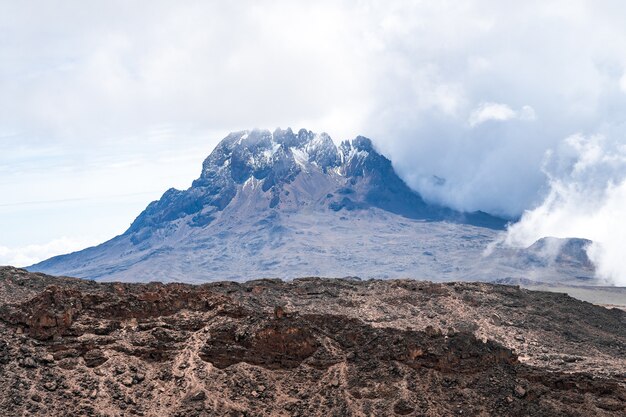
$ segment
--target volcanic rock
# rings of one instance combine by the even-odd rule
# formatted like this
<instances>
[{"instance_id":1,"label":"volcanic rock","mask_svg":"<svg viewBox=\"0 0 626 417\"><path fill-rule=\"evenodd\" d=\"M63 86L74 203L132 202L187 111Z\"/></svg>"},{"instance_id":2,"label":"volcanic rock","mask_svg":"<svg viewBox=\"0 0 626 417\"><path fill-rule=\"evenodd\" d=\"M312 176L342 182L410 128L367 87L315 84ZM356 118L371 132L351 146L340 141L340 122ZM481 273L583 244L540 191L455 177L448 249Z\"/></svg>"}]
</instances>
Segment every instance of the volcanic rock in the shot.
<instances>
[{"instance_id":1,"label":"volcanic rock","mask_svg":"<svg viewBox=\"0 0 626 417\"><path fill-rule=\"evenodd\" d=\"M407 280L367 281L309 278L290 281L260 280L243 283L223 282L202 285L97 283L71 278L57 278L13 268L0 268L0 385L0 409L7 415L64 416L68 415L221 416L244 415L265 416L392 415L453 416L622 416L626 409L626 312L576 300L562 294L529 291L517 287L479 283L435 283ZM37 368L22 366L31 358ZM38 360L52 354L54 362ZM276 306L284 306L278 316Z\"/></svg>"}]
</instances>

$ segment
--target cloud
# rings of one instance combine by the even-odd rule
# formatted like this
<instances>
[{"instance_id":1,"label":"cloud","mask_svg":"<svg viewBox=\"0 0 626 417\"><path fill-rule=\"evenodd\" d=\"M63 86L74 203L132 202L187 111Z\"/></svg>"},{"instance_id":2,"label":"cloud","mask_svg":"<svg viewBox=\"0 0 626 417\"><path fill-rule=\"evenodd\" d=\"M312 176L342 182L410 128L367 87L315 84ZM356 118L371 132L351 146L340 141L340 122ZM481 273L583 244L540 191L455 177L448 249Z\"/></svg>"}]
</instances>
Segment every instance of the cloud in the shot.
<instances>
[{"instance_id":1,"label":"cloud","mask_svg":"<svg viewBox=\"0 0 626 417\"><path fill-rule=\"evenodd\" d=\"M470 126L474 126L489 120L505 121L514 118L517 114L510 107L504 104L494 103L482 103L478 108L471 113L469 120Z\"/></svg>"},{"instance_id":2,"label":"cloud","mask_svg":"<svg viewBox=\"0 0 626 417\"><path fill-rule=\"evenodd\" d=\"M622 76L619 81L619 86L622 92L626 93L626 71Z\"/></svg>"},{"instance_id":3,"label":"cloud","mask_svg":"<svg viewBox=\"0 0 626 417\"><path fill-rule=\"evenodd\" d=\"M17 247L12 247L0 246L0 265L24 266L28 266L56 255L63 253L67 253L79 250L100 243L99 241L87 240L83 238L76 238L62 237L42 244L33 244Z\"/></svg>"},{"instance_id":4,"label":"cloud","mask_svg":"<svg viewBox=\"0 0 626 417\"><path fill-rule=\"evenodd\" d=\"M470 0L462 3L364 0L357 2L340 1L210 2L85 2L69 1L49 3L7 2L0 3L0 38L12 40L0 44L0 193L19 201L90 197L96 194L126 194L189 184L200 168L190 169L192 161L200 161L226 132L254 127L302 127L329 132L337 141L361 134L372 137L410 186L432 201L463 210L481 210L513 217L541 204L554 186L541 170L546 151L571 152L558 144L573 134L600 135L619 143L626 138L626 95L623 88L626 69L626 7L619 1L532 0L512 7L496 0ZM21 229L30 227L18 213L0 217L3 245L17 247ZM97 221L83 230L71 220L84 212L73 207L60 222L71 235L95 230ZM186 151L191 157L164 165L155 177L154 162L163 154L183 155ZM137 214L135 205L128 205L120 215L130 221ZM125 181L122 167L133 166ZM113 167L103 176L102 166Z\"/></svg>"},{"instance_id":5,"label":"cloud","mask_svg":"<svg viewBox=\"0 0 626 417\"><path fill-rule=\"evenodd\" d=\"M528 246L541 237L550 236L565 238L570 237L590 238L594 242L588 250L589 257L596 266L598 277L615 284L626 285L626 259L623 255L623 245L626 238L626 223L624 219L624 207L626 207L626 145L598 135L589 137L578 134L565 139L558 152L548 152L544 170L548 179L549 191L544 201L536 207L525 212L520 221L509 228L505 242L510 245L523 247Z\"/></svg>"},{"instance_id":6,"label":"cloud","mask_svg":"<svg viewBox=\"0 0 626 417\"><path fill-rule=\"evenodd\" d=\"M535 114L534 110L531 106L525 105L518 113L505 104L488 102L486 103L482 103L471 113L468 121L470 126L473 127L490 120L497 121L505 121L513 119L528 120L535 120Z\"/></svg>"}]
</instances>

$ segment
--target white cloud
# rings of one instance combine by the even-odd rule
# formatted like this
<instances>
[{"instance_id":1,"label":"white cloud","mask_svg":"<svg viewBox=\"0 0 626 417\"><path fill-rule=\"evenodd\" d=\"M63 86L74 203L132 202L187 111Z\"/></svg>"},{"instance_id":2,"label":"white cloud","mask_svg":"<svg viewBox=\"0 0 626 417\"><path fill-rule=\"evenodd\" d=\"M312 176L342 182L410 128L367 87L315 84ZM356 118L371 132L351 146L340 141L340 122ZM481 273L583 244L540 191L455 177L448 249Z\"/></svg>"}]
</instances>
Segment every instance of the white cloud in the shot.
<instances>
[{"instance_id":1,"label":"white cloud","mask_svg":"<svg viewBox=\"0 0 626 417\"><path fill-rule=\"evenodd\" d=\"M545 200L534 209L526 211L520 221L509 228L506 243L515 246L528 246L541 237L552 236L564 238L577 237L592 239L594 243L587 253L596 266L599 277L616 284L626 285L626 258L623 250L626 239L626 221L624 209L626 205L626 146L599 136L586 137L581 135L575 135L566 139L558 153L548 152L545 170L550 188Z\"/></svg>"},{"instance_id":2,"label":"white cloud","mask_svg":"<svg viewBox=\"0 0 626 417\"><path fill-rule=\"evenodd\" d=\"M617 142L626 139L626 94L622 94L626 64L626 7L619 1L528 1L514 7L496 0L471 0L460 4L447 2L377 1L341 2L325 0L315 1L158 2L39 2L0 2L0 38L12 40L0 44L0 195L19 201L132 193L189 184L200 168L190 168L192 161L201 160L224 133L245 128L287 126L327 131L338 140L362 134L372 137L411 186L431 200L460 209L518 215L544 198L540 190L548 184L541 170L544 154L574 132L597 133ZM30 227L23 214L4 211L0 217L3 245L13 247L27 228L32 241L50 240L47 228ZM72 207L55 223L66 228L70 236L98 228L98 221L77 223L72 219L90 214L81 207ZM186 151L193 156L164 165L156 177L154 162L164 154L183 155ZM130 222L137 213L137 204L116 208ZM446 180L442 186L431 182L433 174ZM134 167L125 177L122 166Z\"/></svg>"},{"instance_id":3,"label":"white cloud","mask_svg":"<svg viewBox=\"0 0 626 417\"><path fill-rule=\"evenodd\" d=\"M626 93L626 71L621 77L619 80L619 86L622 92Z\"/></svg>"},{"instance_id":4,"label":"white cloud","mask_svg":"<svg viewBox=\"0 0 626 417\"><path fill-rule=\"evenodd\" d=\"M471 127L475 126L490 120L501 121L509 120L516 117L516 112L507 105L498 103L482 103L472 112L468 120Z\"/></svg>"},{"instance_id":5,"label":"white cloud","mask_svg":"<svg viewBox=\"0 0 626 417\"><path fill-rule=\"evenodd\" d=\"M472 111L468 120L470 126L474 127L488 121L505 121L515 119L530 121L534 120L536 116L533 108L528 105L524 105L519 111L515 111L505 104L488 102L486 103L481 103L476 109Z\"/></svg>"},{"instance_id":6,"label":"white cloud","mask_svg":"<svg viewBox=\"0 0 626 417\"><path fill-rule=\"evenodd\" d=\"M12 247L0 246L0 265L24 266L28 266L56 255L76 251L100 243L98 240L90 240L82 238L76 238L62 237L42 244L33 244L17 247Z\"/></svg>"},{"instance_id":7,"label":"white cloud","mask_svg":"<svg viewBox=\"0 0 626 417\"><path fill-rule=\"evenodd\" d=\"M528 105L524 105L518 113L517 111L517 116L520 120L531 121L535 120L536 119L536 115L535 111L532 107Z\"/></svg>"}]
</instances>

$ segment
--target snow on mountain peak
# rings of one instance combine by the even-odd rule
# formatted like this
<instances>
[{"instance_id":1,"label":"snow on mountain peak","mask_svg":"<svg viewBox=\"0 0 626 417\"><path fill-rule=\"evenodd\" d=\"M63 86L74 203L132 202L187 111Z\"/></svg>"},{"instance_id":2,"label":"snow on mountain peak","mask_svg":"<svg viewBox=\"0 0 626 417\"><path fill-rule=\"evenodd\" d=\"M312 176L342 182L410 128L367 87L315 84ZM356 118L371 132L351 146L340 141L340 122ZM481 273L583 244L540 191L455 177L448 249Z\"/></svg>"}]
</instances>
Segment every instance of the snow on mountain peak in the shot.
<instances>
[{"instance_id":1,"label":"snow on mountain peak","mask_svg":"<svg viewBox=\"0 0 626 417\"><path fill-rule=\"evenodd\" d=\"M231 133L221 141L204 161L201 176L186 190L169 189L159 201L151 203L136 219L126 233L132 235L133 242L140 242L149 237L153 231L175 226L181 222L193 227L205 227L222 214L236 197L247 200L246 206L258 211L276 209L293 212L306 206L329 211L350 211L377 208L411 218L438 220L443 219L502 227L502 221L481 213L467 214L427 203L398 176L387 158L376 152L370 139L361 136L336 146L328 134L301 129L296 133L288 128L273 131L256 129ZM249 195L249 190L255 190L255 195ZM252 216L251 211L244 216Z\"/></svg>"},{"instance_id":2,"label":"snow on mountain peak","mask_svg":"<svg viewBox=\"0 0 626 417\"><path fill-rule=\"evenodd\" d=\"M308 171L307 165L312 164L324 172L330 169L338 167L345 159L328 134L324 133L315 133L305 129L300 129L296 134L289 128L277 129L273 132L257 129L231 133L221 141L204 163L202 177L212 177L219 166L230 166L233 179L240 184L252 176L256 178L264 178L271 170L284 168L289 165L295 170L301 169Z\"/></svg>"},{"instance_id":3,"label":"snow on mountain peak","mask_svg":"<svg viewBox=\"0 0 626 417\"><path fill-rule=\"evenodd\" d=\"M329 135L302 129L295 133L290 129L234 131L221 141L204 161L201 176L186 190L169 189L160 199L149 204L124 234L100 245L75 254L54 258L37 265L35 269L93 277L149 276L169 280L204 276L211 272L252 277L270 271L274 274L282 259L287 259L291 271L300 271L298 275L317 273L319 265L334 265L334 272L358 265L371 274L380 272L379 254L383 259L404 250L401 264L410 267L415 266L414 254L423 252L421 230L432 227L440 231L457 230L451 223L460 223L466 232L476 225L496 229L504 227L504 221L483 213L462 213L426 202L397 175L389 159L377 152L368 138L360 137L335 145ZM306 247L307 259L300 257L302 247ZM247 269L252 264L255 272Z\"/></svg>"}]
</instances>

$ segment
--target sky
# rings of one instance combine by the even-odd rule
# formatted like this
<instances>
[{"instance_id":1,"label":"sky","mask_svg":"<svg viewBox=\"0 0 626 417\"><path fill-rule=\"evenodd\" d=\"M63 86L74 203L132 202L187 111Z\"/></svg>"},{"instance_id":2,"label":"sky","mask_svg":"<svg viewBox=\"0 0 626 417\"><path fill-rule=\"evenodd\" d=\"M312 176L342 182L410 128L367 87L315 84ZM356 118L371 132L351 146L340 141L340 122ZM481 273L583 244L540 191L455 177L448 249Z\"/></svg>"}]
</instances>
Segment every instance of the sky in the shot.
<instances>
[{"instance_id":1,"label":"sky","mask_svg":"<svg viewBox=\"0 0 626 417\"><path fill-rule=\"evenodd\" d=\"M626 8L621 1L548 0L519 2L485 1L184 1L0 1L0 264L26 265L48 257L96 244L123 232L144 207L170 187L187 188L200 172L201 162L227 132L253 128L302 128L327 132L337 141L363 135L373 138L376 148L390 158L402 177L428 200L463 210L480 210L521 219L506 236L507 244L525 246L543 235L587 237L596 241L592 253L601 274L615 281L626 276L626 264L619 254L626 235L626 216L620 209L626 201Z\"/></svg>"}]
</instances>

